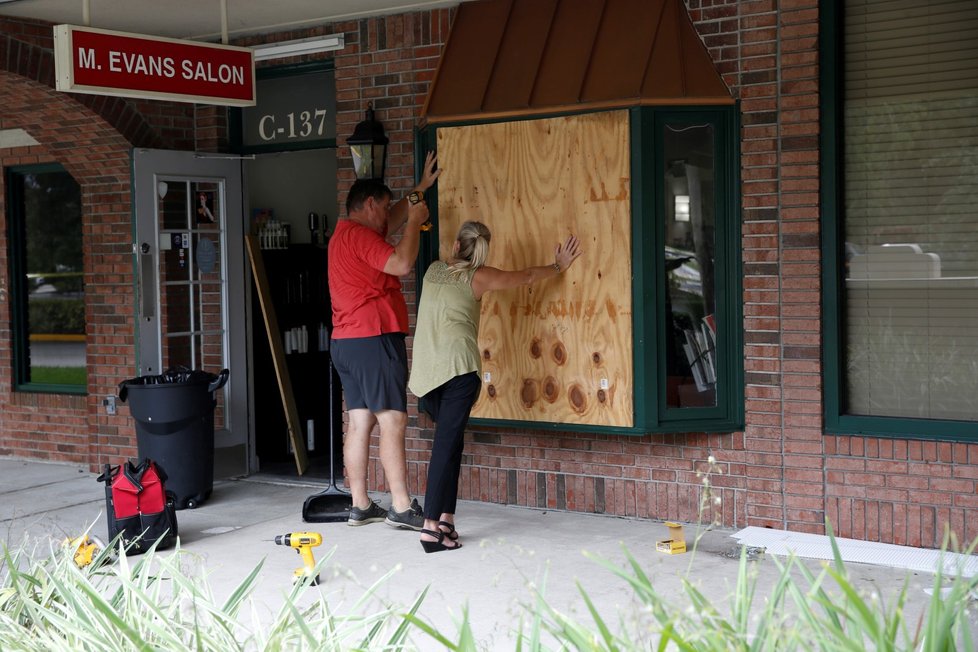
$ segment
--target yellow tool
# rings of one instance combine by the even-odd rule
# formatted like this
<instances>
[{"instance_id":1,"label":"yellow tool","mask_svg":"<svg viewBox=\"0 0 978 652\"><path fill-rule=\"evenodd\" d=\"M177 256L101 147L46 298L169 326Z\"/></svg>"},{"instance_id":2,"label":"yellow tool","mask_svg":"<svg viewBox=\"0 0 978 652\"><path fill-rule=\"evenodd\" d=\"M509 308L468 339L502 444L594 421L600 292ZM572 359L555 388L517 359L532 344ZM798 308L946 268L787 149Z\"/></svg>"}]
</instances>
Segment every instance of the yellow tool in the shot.
<instances>
[{"instance_id":1,"label":"yellow tool","mask_svg":"<svg viewBox=\"0 0 978 652\"><path fill-rule=\"evenodd\" d=\"M319 533L311 532L293 532L283 535L275 536L274 541L277 545L285 545L296 549L303 559L304 566L294 571L294 581L307 577L313 577L311 584L318 585L320 580L318 574L313 576L315 561L311 549L322 544L322 537Z\"/></svg>"},{"instance_id":2,"label":"yellow tool","mask_svg":"<svg viewBox=\"0 0 978 652\"><path fill-rule=\"evenodd\" d=\"M66 539L64 542L65 547L73 550L73 559L76 564L80 568L91 564L95 556L104 548L104 544L96 538L89 538L88 535L83 535L73 539Z\"/></svg>"},{"instance_id":3,"label":"yellow tool","mask_svg":"<svg viewBox=\"0 0 978 652\"><path fill-rule=\"evenodd\" d=\"M670 539L658 541L656 545L657 551L664 552L668 554L680 554L686 552L686 542L684 537L682 524L675 522L666 521L664 524L669 528L670 534Z\"/></svg>"},{"instance_id":4,"label":"yellow tool","mask_svg":"<svg viewBox=\"0 0 978 652\"><path fill-rule=\"evenodd\" d=\"M407 196L411 205L416 204L424 201L424 194L417 191L413 191ZM433 224L429 221L424 222L420 227L420 231L429 231L433 228Z\"/></svg>"}]
</instances>

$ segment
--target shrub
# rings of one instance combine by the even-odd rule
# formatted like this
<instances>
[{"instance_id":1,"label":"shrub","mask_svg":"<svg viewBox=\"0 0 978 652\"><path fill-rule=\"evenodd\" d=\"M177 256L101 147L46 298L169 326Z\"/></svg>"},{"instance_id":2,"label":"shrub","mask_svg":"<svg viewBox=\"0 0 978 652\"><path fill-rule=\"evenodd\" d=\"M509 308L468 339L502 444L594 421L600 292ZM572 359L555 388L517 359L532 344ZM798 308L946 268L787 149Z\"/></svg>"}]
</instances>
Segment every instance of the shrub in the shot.
<instances>
[{"instance_id":1,"label":"shrub","mask_svg":"<svg viewBox=\"0 0 978 652\"><path fill-rule=\"evenodd\" d=\"M84 302L82 298L30 297L28 311L29 319L29 329L31 334L85 334Z\"/></svg>"}]
</instances>

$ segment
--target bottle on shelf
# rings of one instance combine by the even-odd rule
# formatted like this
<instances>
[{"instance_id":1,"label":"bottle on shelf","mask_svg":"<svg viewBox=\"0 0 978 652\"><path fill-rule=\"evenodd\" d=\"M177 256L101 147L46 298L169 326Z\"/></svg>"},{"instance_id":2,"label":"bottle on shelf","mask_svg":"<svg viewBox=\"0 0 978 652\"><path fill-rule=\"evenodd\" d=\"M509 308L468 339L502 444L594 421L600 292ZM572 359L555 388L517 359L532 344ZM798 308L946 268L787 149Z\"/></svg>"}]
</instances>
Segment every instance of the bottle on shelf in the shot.
<instances>
[{"instance_id":1,"label":"bottle on shelf","mask_svg":"<svg viewBox=\"0 0 978 652\"><path fill-rule=\"evenodd\" d=\"M318 351L329 351L329 332L328 328L324 323L320 322L318 329Z\"/></svg>"}]
</instances>

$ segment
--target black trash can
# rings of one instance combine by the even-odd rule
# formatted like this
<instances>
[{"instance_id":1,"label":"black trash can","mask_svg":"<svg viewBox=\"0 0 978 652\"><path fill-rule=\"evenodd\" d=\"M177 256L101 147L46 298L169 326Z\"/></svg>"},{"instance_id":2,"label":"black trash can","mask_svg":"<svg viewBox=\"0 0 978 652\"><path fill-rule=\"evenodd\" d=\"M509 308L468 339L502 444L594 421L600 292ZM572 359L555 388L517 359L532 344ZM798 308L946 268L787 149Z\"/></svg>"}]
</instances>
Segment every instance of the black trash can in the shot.
<instances>
[{"instance_id":1,"label":"black trash can","mask_svg":"<svg viewBox=\"0 0 978 652\"><path fill-rule=\"evenodd\" d=\"M162 467L167 475L166 490L176 494L176 509L195 508L208 498L213 488L214 446L214 413L216 402L213 393L227 382L230 370L225 369L218 374L181 368L171 369L160 375L133 378L119 383L119 399L129 403L130 412L135 420L139 458L151 458Z\"/></svg>"}]
</instances>

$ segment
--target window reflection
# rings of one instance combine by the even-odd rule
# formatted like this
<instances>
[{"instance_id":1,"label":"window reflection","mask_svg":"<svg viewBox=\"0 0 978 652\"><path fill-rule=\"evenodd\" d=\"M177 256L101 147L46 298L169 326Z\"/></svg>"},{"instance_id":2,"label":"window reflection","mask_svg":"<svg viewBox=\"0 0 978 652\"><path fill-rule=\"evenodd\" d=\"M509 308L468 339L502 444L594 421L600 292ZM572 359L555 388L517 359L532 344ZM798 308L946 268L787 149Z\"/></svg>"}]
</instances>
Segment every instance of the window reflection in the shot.
<instances>
[{"instance_id":1,"label":"window reflection","mask_svg":"<svg viewBox=\"0 0 978 652\"><path fill-rule=\"evenodd\" d=\"M717 360L716 349L717 327L715 313L714 282L715 241L714 160L714 133L712 125L674 124L665 125L663 140L665 166L663 192L665 223L665 248L664 257L667 383L666 403L668 407L702 407L716 405Z\"/></svg>"},{"instance_id":2,"label":"window reflection","mask_svg":"<svg viewBox=\"0 0 978 652\"><path fill-rule=\"evenodd\" d=\"M978 338L975 328L978 312L978 122L978 5L974 0L950 0L937 12L927 3L909 3L895 23L886 3L847 4L845 14L844 99L844 299L844 411L850 415L978 421L978 403L974 399L978 373Z\"/></svg>"},{"instance_id":3,"label":"window reflection","mask_svg":"<svg viewBox=\"0 0 978 652\"><path fill-rule=\"evenodd\" d=\"M14 265L22 271L21 283L24 290L14 309L22 316L18 321L18 384L85 387L87 383L81 209L80 187L68 173L62 170L21 171L11 175L17 205L11 207L13 214L20 216L13 249Z\"/></svg>"}]
</instances>

